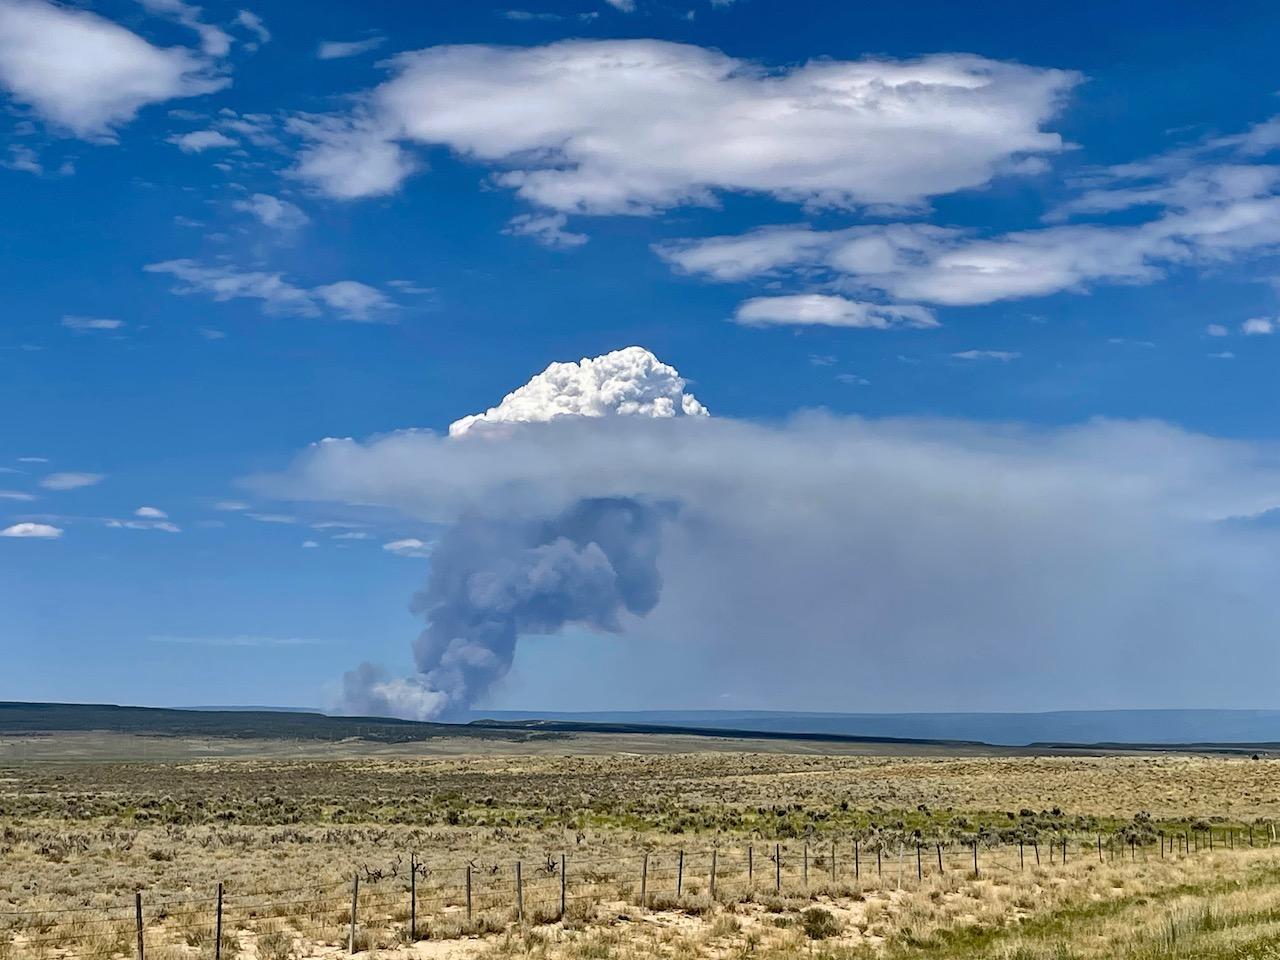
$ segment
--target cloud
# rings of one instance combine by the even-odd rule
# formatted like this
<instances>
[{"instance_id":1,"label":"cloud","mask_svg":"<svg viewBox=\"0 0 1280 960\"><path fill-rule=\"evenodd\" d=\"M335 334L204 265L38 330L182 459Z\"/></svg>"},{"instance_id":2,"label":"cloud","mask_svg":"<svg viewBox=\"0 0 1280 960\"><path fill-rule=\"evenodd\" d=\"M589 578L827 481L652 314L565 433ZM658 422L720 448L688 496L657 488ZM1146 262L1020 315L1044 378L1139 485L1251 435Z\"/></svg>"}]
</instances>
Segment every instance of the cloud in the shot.
<instances>
[{"instance_id":1,"label":"cloud","mask_svg":"<svg viewBox=\"0 0 1280 960\"><path fill-rule=\"evenodd\" d=\"M312 646L322 644L322 640L311 638L276 637L245 635L246 636L220 637L154 636L149 638L150 642L166 644L217 647L281 647Z\"/></svg>"},{"instance_id":2,"label":"cloud","mask_svg":"<svg viewBox=\"0 0 1280 960\"><path fill-rule=\"evenodd\" d=\"M251 214L265 226L284 231L296 230L307 224L309 219L305 213L294 204L271 195L255 193L250 198L233 202L233 209Z\"/></svg>"},{"instance_id":3,"label":"cloud","mask_svg":"<svg viewBox=\"0 0 1280 960\"><path fill-rule=\"evenodd\" d=\"M563 249L572 248L587 243L589 238L584 234L566 230L567 216L563 214L523 214L512 217L503 232L509 235L530 237L546 247Z\"/></svg>"},{"instance_id":4,"label":"cloud","mask_svg":"<svg viewBox=\"0 0 1280 960\"><path fill-rule=\"evenodd\" d=\"M94 331L113 331L121 329L124 325L123 321L116 319L71 315L64 315L61 320L62 327L79 332Z\"/></svg>"},{"instance_id":5,"label":"cloud","mask_svg":"<svg viewBox=\"0 0 1280 960\"><path fill-rule=\"evenodd\" d=\"M839 290L936 305L967 306L1068 292L1082 292L1099 283L1147 284L1180 267L1206 269L1275 250L1280 244L1280 166L1238 164L1237 160L1177 151L1145 162L1112 168L1092 179L1093 186L1053 212L1048 226L984 236L973 230L913 222L866 225L823 231L804 225L759 228L737 235L679 240L658 245L655 250L678 271L722 282L793 276ZM1108 215L1127 210L1138 211L1138 222L1064 222L1080 215Z\"/></svg>"},{"instance_id":6,"label":"cloud","mask_svg":"<svg viewBox=\"0 0 1280 960\"><path fill-rule=\"evenodd\" d=\"M792 326L818 325L823 326L881 329L899 326L932 328L938 325L932 312L926 308L913 305L885 305L851 300L842 296L819 294L798 294L754 298L746 301L737 308L734 318L737 323L749 326L787 325Z\"/></svg>"},{"instance_id":7,"label":"cloud","mask_svg":"<svg viewBox=\"0 0 1280 960\"><path fill-rule=\"evenodd\" d=\"M312 540L307 540L302 542L301 547L304 549L315 549L319 547L319 542Z\"/></svg>"},{"instance_id":8,"label":"cloud","mask_svg":"<svg viewBox=\"0 0 1280 960\"><path fill-rule=\"evenodd\" d=\"M105 479L105 475L96 473L78 472L60 472L48 475L39 481L40 485L46 489L58 491L67 491L95 485Z\"/></svg>"},{"instance_id":9,"label":"cloud","mask_svg":"<svg viewBox=\"0 0 1280 960\"><path fill-rule=\"evenodd\" d=\"M281 273L242 270L228 265L204 265L188 258L145 265L145 272L171 275L181 282L173 291L180 295L205 294L218 303L236 299L254 299L262 302L264 311L268 313L309 317L320 317L326 308L338 318L359 322L372 322L385 319L394 310L395 304L378 290L356 281L345 280L312 288L302 288L284 279Z\"/></svg>"},{"instance_id":10,"label":"cloud","mask_svg":"<svg viewBox=\"0 0 1280 960\"><path fill-rule=\"evenodd\" d=\"M239 146L238 141L216 130L208 129L180 134L176 134L167 138L167 142L174 144L184 153L201 153L210 149L224 149Z\"/></svg>"},{"instance_id":11,"label":"cloud","mask_svg":"<svg viewBox=\"0 0 1280 960\"><path fill-rule=\"evenodd\" d=\"M198 35L203 53L213 57L223 57L230 51L232 39L223 29L202 20L202 11L200 7L178 0L138 0L151 13L169 17Z\"/></svg>"},{"instance_id":12,"label":"cloud","mask_svg":"<svg viewBox=\"0 0 1280 960\"><path fill-rule=\"evenodd\" d=\"M108 528L116 529L140 530L145 531L150 530L178 534L182 532L179 526L167 520L131 520L109 519L104 522Z\"/></svg>"},{"instance_id":13,"label":"cloud","mask_svg":"<svg viewBox=\"0 0 1280 960\"><path fill-rule=\"evenodd\" d=\"M294 130L312 141L299 158L296 173L330 196L346 199L391 193L416 167L402 143L447 147L466 159L494 167L494 180L536 206L562 213L646 214L684 204L713 204L718 192L745 192L822 206L916 207L934 196L983 185L1029 158L1054 153L1065 146L1058 135L1043 130L1079 77L1068 71L1044 70L964 55L935 55L913 60L814 61L792 68L773 69L698 47L652 40L567 41L537 47L439 46L397 56L392 79L374 89L349 116L302 120Z\"/></svg>"},{"instance_id":14,"label":"cloud","mask_svg":"<svg viewBox=\"0 0 1280 960\"><path fill-rule=\"evenodd\" d=\"M993 360L1001 362L1007 362L1021 358L1021 353L1012 351L996 350L971 349L950 354L954 358L964 360Z\"/></svg>"},{"instance_id":15,"label":"cloud","mask_svg":"<svg viewBox=\"0 0 1280 960\"><path fill-rule=\"evenodd\" d=\"M636 7L635 0L604 0L608 5L621 12L630 13L635 11Z\"/></svg>"},{"instance_id":16,"label":"cloud","mask_svg":"<svg viewBox=\"0 0 1280 960\"><path fill-rule=\"evenodd\" d=\"M1272 334L1275 330L1275 322L1270 318L1259 317L1248 319L1241 324L1241 332L1247 336L1268 335Z\"/></svg>"},{"instance_id":17,"label":"cloud","mask_svg":"<svg viewBox=\"0 0 1280 960\"><path fill-rule=\"evenodd\" d=\"M281 514L255 513L251 512L245 514L245 516L258 522L274 524L296 524L298 521L297 517L291 515Z\"/></svg>"},{"instance_id":18,"label":"cloud","mask_svg":"<svg viewBox=\"0 0 1280 960\"><path fill-rule=\"evenodd\" d=\"M50 124L85 139L114 142L116 128L132 120L141 108L154 103L211 93L226 86L230 81L217 73L210 59L181 47L159 48L115 23L90 12L37 0L6 0L0 4L0 84L15 101L30 107Z\"/></svg>"},{"instance_id":19,"label":"cloud","mask_svg":"<svg viewBox=\"0 0 1280 960\"><path fill-rule=\"evenodd\" d=\"M233 512L238 511L244 511L250 509L250 504L241 501L227 500L217 501L214 505L214 509L221 511Z\"/></svg>"},{"instance_id":20,"label":"cloud","mask_svg":"<svg viewBox=\"0 0 1280 960\"><path fill-rule=\"evenodd\" d=\"M62 529L48 524L28 522L21 522L0 530L0 537L11 538L52 539L60 538L63 533Z\"/></svg>"},{"instance_id":21,"label":"cloud","mask_svg":"<svg viewBox=\"0 0 1280 960\"><path fill-rule=\"evenodd\" d=\"M32 494L20 491L4 490L0 490L0 500L18 501L25 502L35 501L36 497Z\"/></svg>"},{"instance_id":22,"label":"cloud","mask_svg":"<svg viewBox=\"0 0 1280 960\"><path fill-rule=\"evenodd\" d=\"M377 119L359 113L348 117L300 116L291 118L285 126L288 131L307 140L309 144L298 156L291 175L310 184L321 193L335 199L352 199L385 195L395 192L406 178L420 168L420 164L390 138L388 130Z\"/></svg>"},{"instance_id":23,"label":"cloud","mask_svg":"<svg viewBox=\"0 0 1280 960\"><path fill-rule=\"evenodd\" d=\"M253 34L257 44L267 43L272 39L272 35L259 15L247 10L241 9L234 20L236 24ZM251 50L255 45L250 45Z\"/></svg>"},{"instance_id":24,"label":"cloud","mask_svg":"<svg viewBox=\"0 0 1280 960\"><path fill-rule=\"evenodd\" d=\"M1214 323L1206 326L1205 332L1208 336L1217 338L1229 336L1229 331L1227 327L1221 324Z\"/></svg>"},{"instance_id":25,"label":"cloud","mask_svg":"<svg viewBox=\"0 0 1280 960\"><path fill-rule=\"evenodd\" d=\"M157 519L162 520L168 517L166 512L155 507L149 506L143 506L135 510L135 516L147 519Z\"/></svg>"},{"instance_id":26,"label":"cloud","mask_svg":"<svg viewBox=\"0 0 1280 960\"><path fill-rule=\"evenodd\" d=\"M323 60L341 59L360 55L376 49L386 42L385 36L375 36L363 40L355 41L323 41L319 44L316 54L317 58Z\"/></svg>"},{"instance_id":27,"label":"cloud","mask_svg":"<svg viewBox=\"0 0 1280 960\"><path fill-rule=\"evenodd\" d=\"M359 322L376 322L386 318L395 308L395 304L379 290L357 281L345 280L313 288L311 293L341 317Z\"/></svg>"},{"instance_id":28,"label":"cloud","mask_svg":"<svg viewBox=\"0 0 1280 960\"><path fill-rule=\"evenodd\" d=\"M29 147L19 144L11 144L9 148L11 158L0 165L12 170L40 175L44 172L37 153Z\"/></svg>"},{"instance_id":29,"label":"cloud","mask_svg":"<svg viewBox=\"0 0 1280 960\"><path fill-rule=\"evenodd\" d=\"M857 663L863 709L1043 709L1043 677L1077 675L1081 663L1094 664L1085 683L1062 686L1052 697L1056 707L1153 706L1190 697L1205 703L1270 702L1269 670L1215 679L1198 669L1209 636L1219 656L1272 662L1280 612L1272 600L1280 546L1273 531L1253 519L1280 507L1280 450L1271 445L1217 439L1157 422L1096 421L1059 428L946 420L869 419L808 414L766 425L721 418L568 417L448 438L426 431L318 443L285 476L257 481L272 495L387 507L422 522L448 525L416 607L432 625L416 647L421 674L395 683L372 667L348 681L352 709L427 717L483 690L517 656L508 633L551 634L568 627L622 636L613 645L632 690L702 703L728 682L754 700L783 708L835 709L848 702L848 677L830 664ZM495 612L491 646L455 624L485 622L485 609ZM624 606L615 591L635 581L657 589Z\"/></svg>"},{"instance_id":30,"label":"cloud","mask_svg":"<svg viewBox=\"0 0 1280 960\"><path fill-rule=\"evenodd\" d=\"M661 362L650 352L640 347L629 347L594 358L584 358L579 362L553 363L523 386L505 396L500 404L482 413L461 418L450 425L449 434L457 437L484 425L546 421L566 416L597 418L618 415L665 419L684 416L705 417L709 413L694 396L684 390L685 382L674 368Z\"/></svg>"},{"instance_id":31,"label":"cloud","mask_svg":"<svg viewBox=\"0 0 1280 960\"><path fill-rule=\"evenodd\" d=\"M383 544L382 549L402 557L417 558L424 558L430 556L430 545L421 539L413 538L404 538Z\"/></svg>"}]
</instances>

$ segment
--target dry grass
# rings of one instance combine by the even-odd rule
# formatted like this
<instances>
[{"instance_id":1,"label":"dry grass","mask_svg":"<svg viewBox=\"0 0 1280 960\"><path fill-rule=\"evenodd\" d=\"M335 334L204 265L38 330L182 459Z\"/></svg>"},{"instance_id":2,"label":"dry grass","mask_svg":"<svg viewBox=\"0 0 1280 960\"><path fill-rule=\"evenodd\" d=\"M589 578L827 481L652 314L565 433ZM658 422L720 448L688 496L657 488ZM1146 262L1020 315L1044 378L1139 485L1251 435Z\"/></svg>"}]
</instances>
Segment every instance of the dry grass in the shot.
<instances>
[{"instance_id":1,"label":"dry grass","mask_svg":"<svg viewBox=\"0 0 1280 960\"><path fill-rule=\"evenodd\" d=\"M212 892L219 881L227 889L222 956L228 960L295 960L345 953L353 872L362 876L357 948L389 956L700 957L992 957L1004 960L1091 958L1266 957L1264 940L1280 936L1280 851L1243 849L1246 829L1266 843L1280 808L1277 762L1190 756L912 757L717 752L670 754L549 752L406 757L196 759L126 763L48 759L0 766L0 960L129 957L133 951L132 891L143 889L150 960L202 960L213 957ZM1155 847L1126 844L1206 825L1236 826L1240 849L1159 858ZM418 940L408 937L409 851L420 857ZM1018 870L1018 840L1039 841L1043 864ZM513 864L523 864L525 923L516 925ZM559 918L559 856L570 863L568 914ZM1048 863L1049 844L1069 837L1069 863ZM647 910L638 906L642 854L648 851ZM1102 864L1095 853L1098 834L1118 842ZM774 844L782 848L782 892L775 895ZM972 877L970 841L979 843L983 871ZM711 847L717 847L717 896L710 897ZM473 914L466 917L466 866L473 877ZM860 842L860 876L853 877L852 843ZM935 842L945 843L944 872L937 872ZM681 849L686 861L676 899L676 867ZM752 851L753 882L747 882L747 847ZM916 841L925 879L916 881Z\"/></svg>"}]
</instances>

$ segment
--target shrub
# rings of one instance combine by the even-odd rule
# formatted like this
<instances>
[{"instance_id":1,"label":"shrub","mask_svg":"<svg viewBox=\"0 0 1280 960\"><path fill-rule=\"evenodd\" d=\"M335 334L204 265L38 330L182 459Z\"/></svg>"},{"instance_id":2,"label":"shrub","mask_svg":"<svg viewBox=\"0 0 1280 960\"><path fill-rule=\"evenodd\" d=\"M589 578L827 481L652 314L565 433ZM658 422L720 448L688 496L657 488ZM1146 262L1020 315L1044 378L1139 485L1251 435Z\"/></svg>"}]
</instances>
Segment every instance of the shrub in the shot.
<instances>
[{"instance_id":1,"label":"shrub","mask_svg":"<svg viewBox=\"0 0 1280 960\"><path fill-rule=\"evenodd\" d=\"M801 925L805 934L809 939L816 940L826 939L838 935L842 928L840 922L827 910L817 907L813 907L804 911L801 915Z\"/></svg>"}]
</instances>

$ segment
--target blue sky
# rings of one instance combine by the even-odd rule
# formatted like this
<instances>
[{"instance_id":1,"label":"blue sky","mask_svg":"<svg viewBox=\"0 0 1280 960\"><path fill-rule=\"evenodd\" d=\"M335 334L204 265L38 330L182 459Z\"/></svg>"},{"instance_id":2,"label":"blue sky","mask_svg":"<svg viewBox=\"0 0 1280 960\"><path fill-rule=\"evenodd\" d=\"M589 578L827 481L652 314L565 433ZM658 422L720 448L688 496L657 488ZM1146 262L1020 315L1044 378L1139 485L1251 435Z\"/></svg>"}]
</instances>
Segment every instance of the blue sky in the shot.
<instances>
[{"instance_id":1,"label":"blue sky","mask_svg":"<svg viewBox=\"0 0 1280 960\"><path fill-rule=\"evenodd\" d=\"M0 276L7 296L0 336L0 512L0 598L6 611L0 699L333 705L343 671L366 659L403 673L422 620L408 609L444 523L439 510L370 495L318 495L250 478L283 474L316 440L434 429L491 406L547 366L639 344L675 368L716 418L767 426L811 408L888 424L908 417L973 430L1066 430L1098 420L1157 421L1194 439L1239 443L1187 501L1238 487L1246 503L1205 507L1214 518L1265 515L1273 445L1280 189L1280 80L1273 57L1280 12L1265 3L1076 3L1051 12L1011 3L892 5L746 0L466 3L189 4L168 0L75 3L0 0ZM665 707L920 708L914 693L868 701L834 687L718 685L713 655L691 652L690 681L669 683L670 665L638 655L631 629L594 631L573 617L558 637L533 637L479 705L538 708ZM1038 705L1021 693L994 687L977 699L925 700L946 708ZM1145 705L1234 705L1228 691L1187 692L1164 704L1157 689L1137 697ZM1269 541L1231 558L1267 579ZM1040 706L1128 706L1108 690ZM1275 612L1237 578L1240 606ZM1272 657L1268 647L1243 643L1240 655Z\"/></svg>"}]
</instances>

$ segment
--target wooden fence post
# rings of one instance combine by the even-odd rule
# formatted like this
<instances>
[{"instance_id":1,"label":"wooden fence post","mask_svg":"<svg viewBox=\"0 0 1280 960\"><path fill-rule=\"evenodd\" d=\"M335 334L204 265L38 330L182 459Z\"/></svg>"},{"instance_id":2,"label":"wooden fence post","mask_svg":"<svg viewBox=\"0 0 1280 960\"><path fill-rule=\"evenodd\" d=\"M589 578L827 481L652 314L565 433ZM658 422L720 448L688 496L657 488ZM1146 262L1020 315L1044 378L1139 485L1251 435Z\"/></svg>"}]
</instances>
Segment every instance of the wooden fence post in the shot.
<instances>
[{"instance_id":1,"label":"wooden fence post","mask_svg":"<svg viewBox=\"0 0 1280 960\"><path fill-rule=\"evenodd\" d=\"M803 884L806 888L808 885L809 846L810 845L806 841L803 846L803 855L802 876Z\"/></svg>"},{"instance_id":2,"label":"wooden fence post","mask_svg":"<svg viewBox=\"0 0 1280 960\"><path fill-rule=\"evenodd\" d=\"M749 888L753 889L754 884L753 871L753 846L749 844L747 853L748 879Z\"/></svg>"},{"instance_id":3,"label":"wooden fence post","mask_svg":"<svg viewBox=\"0 0 1280 960\"><path fill-rule=\"evenodd\" d=\"M918 841L917 841L915 845L916 847L917 873L917 880L919 883L922 879L921 845Z\"/></svg>"},{"instance_id":4,"label":"wooden fence post","mask_svg":"<svg viewBox=\"0 0 1280 960\"><path fill-rule=\"evenodd\" d=\"M214 954L215 960L221 960L222 934L223 906L223 885L220 881L217 885L215 925L215 943Z\"/></svg>"},{"instance_id":5,"label":"wooden fence post","mask_svg":"<svg viewBox=\"0 0 1280 960\"><path fill-rule=\"evenodd\" d=\"M1101 837L1099 833L1097 836L1097 851L1100 864L1103 862L1103 853L1102 848Z\"/></svg>"},{"instance_id":6,"label":"wooden fence post","mask_svg":"<svg viewBox=\"0 0 1280 960\"><path fill-rule=\"evenodd\" d=\"M411 852L410 901L410 943L417 942L416 909L417 900L416 895L416 884L417 870L416 853Z\"/></svg>"},{"instance_id":7,"label":"wooden fence post","mask_svg":"<svg viewBox=\"0 0 1280 960\"><path fill-rule=\"evenodd\" d=\"M781 885L781 865L780 844L775 844L775 893L780 893Z\"/></svg>"},{"instance_id":8,"label":"wooden fence post","mask_svg":"<svg viewBox=\"0 0 1280 960\"><path fill-rule=\"evenodd\" d=\"M641 908L647 908L647 884L649 857L649 854L647 851L643 854L640 895Z\"/></svg>"},{"instance_id":9,"label":"wooden fence post","mask_svg":"<svg viewBox=\"0 0 1280 960\"><path fill-rule=\"evenodd\" d=\"M684 860L684 852L682 848L678 854L678 858L676 884L676 899L679 900L682 895L683 872Z\"/></svg>"},{"instance_id":10,"label":"wooden fence post","mask_svg":"<svg viewBox=\"0 0 1280 960\"><path fill-rule=\"evenodd\" d=\"M877 877L882 879L882 847L878 845L876 850L877 868Z\"/></svg>"},{"instance_id":11,"label":"wooden fence post","mask_svg":"<svg viewBox=\"0 0 1280 960\"><path fill-rule=\"evenodd\" d=\"M1020 870L1023 870L1025 866L1024 857L1024 840L1020 838L1019 841L1019 866Z\"/></svg>"},{"instance_id":12,"label":"wooden fence post","mask_svg":"<svg viewBox=\"0 0 1280 960\"><path fill-rule=\"evenodd\" d=\"M830 863L831 873L831 877L833 884L837 881L836 848L836 841L831 841Z\"/></svg>"},{"instance_id":13,"label":"wooden fence post","mask_svg":"<svg viewBox=\"0 0 1280 960\"><path fill-rule=\"evenodd\" d=\"M469 863L465 871L465 885L466 903L467 919L469 923L473 920L472 878L472 868Z\"/></svg>"},{"instance_id":14,"label":"wooden fence post","mask_svg":"<svg viewBox=\"0 0 1280 960\"><path fill-rule=\"evenodd\" d=\"M973 854L974 874L975 878L979 877L978 850L978 841L975 839L973 843Z\"/></svg>"},{"instance_id":15,"label":"wooden fence post","mask_svg":"<svg viewBox=\"0 0 1280 960\"><path fill-rule=\"evenodd\" d=\"M567 890L567 861L566 857L562 852L560 860L560 911L559 915L561 920L565 918L566 912Z\"/></svg>"},{"instance_id":16,"label":"wooden fence post","mask_svg":"<svg viewBox=\"0 0 1280 960\"><path fill-rule=\"evenodd\" d=\"M936 847L938 870L940 875L944 873L943 858L941 844L937 842Z\"/></svg>"},{"instance_id":17,"label":"wooden fence post","mask_svg":"<svg viewBox=\"0 0 1280 960\"><path fill-rule=\"evenodd\" d=\"M1065 867L1068 859L1068 840L1064 835L1062 842L1062 863Z\"/></svg>"},{"instance_id":18,"label":"wooden fence post","mask_svg":"<svg viewBox=\"0 0 1280 960\"><path fill-rule=\"evenodd\" d=\"M860 880L860 841L856 838L854 843L855 861L855 880Z\"/></svg>"},{"instance_id":19,"label":"wooden fence post","mask_svg":"<svg viewBox=\"0 0 1280 960\"><path fill-rule=\"evenodd\" d=\"M1038 845L1038 839L1032 841L1034 854L1035 854L1036 865L1040 867L1041 861Z\"/></svg>"},{"instance_id":20,"label":"wooden fence post","mask_svg":"<svg viewBox=\"0 0 1280 960\"><path fill-rule=\"evenodd\" d=\"M711 857L710 880L710 899L714 904L716 897L716 883L717 865L718 849L713 847Z\"/></svg>"},{"instance_id":21,"label":"wooden fence post","mask_svg":"<svg viewBox=\"0 0 1280 960\"><path fill-rule=\"evenodd\" d=\"M522 865L521 861L517 861L515 865L515 886L517 913L517 918L519 923L523 923L524 919L523 891L522 876Z\"/></svg>"},{"instance_id":22,"label":"wooden fence post","mask_svg":"<svg viewBox=\"0 0 1280 960\"><path fill-rule=\"evenodd\" d=\"M137 960L145 960L145 953L143 928L142 895L140 891L135 892L135 910L136 944Z\"/></svg>"},{"instance_id":23,"label":"wooden fence post","mask_svg":"<svg viewBox=\"0 0 1280 960\"><path fill-rule=\"evenodd\" d=\"M349 927L349 939L348 946L350 955L355 953L355 941L357 918L358 890L359 890L359 878L358 873L353 875L352 899L351 903Z\"/></svg>"}]
</instances>

